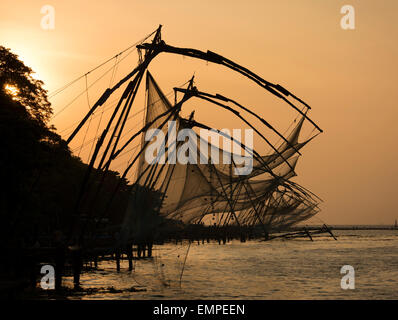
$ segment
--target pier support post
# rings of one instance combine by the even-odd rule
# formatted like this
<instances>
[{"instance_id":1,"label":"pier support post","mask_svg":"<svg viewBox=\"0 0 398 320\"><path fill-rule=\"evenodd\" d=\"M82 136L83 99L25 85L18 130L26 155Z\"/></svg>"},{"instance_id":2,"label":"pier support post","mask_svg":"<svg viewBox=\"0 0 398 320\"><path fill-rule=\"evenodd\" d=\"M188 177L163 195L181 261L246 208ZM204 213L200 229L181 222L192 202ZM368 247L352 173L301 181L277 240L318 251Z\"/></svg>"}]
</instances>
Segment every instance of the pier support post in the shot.
<instances>
[{"instance_id":1,"label":"pier support post","mask_svg":"<svg viewBox=\"0 0 398 320\"><path fill-rule=\"evenodd\" d=\"M152 254L153 244L154 243L150 242L148 244L148 251L147 249L148 253L148 257L152 257Z\"/></svg>"},{"instance_id":2,"label":"pier support post","mask_svg":"<svg viewBox=\"0 0 398 320\"><path fill-rule=\"evenodd\" d=\"M55 288L56 290L60 290L62 286L62 279L64 271L65 261L65 247L61 245L60 245L56 247L55 260Z\"/></svg>"},{"instance_id":3,"label":"pier support post","mask_svg":"<svg viewBox=\"0 0 398 320\"><path fill-rule=\"evenodd\" d=\"M117 248L115 253L116 261L116 268L119 273L120 270L120 250L121 249Z\"/></svg>"},{"instance_id":4,"label":"pier support post","mask_svg":"<svg viewBox=\"0 0 398 320\"><path fill-rule=\"evenodd\" d=\"M132 259L133 257L132 244L129 244L127 247L127 254L129 265L129 271L132 271L133 269L133 261Z\"/></svg>"},{"instance_id":5,"label":"pier support post","mask_svg":"<svg viewBox=\"0 0 398 320\"><path fill-rule=\"evenodd\" d=\"M310 233L307 228L304 228L304 230L307 235L310 239L312 242L313 240L313 239Z\"/></svg>"},{"instance_id":6,"label":"pier support post","mask_svg":"<svg viewBox=\"0 0 398 320\"><path fill-rule=\"evenodd\" d=\"M82 259L81 248L76 245L71 249L72 263L73 275L74 289L79 288L80 284L80 277L82 266Z\"/></svg>"}]
</instances>

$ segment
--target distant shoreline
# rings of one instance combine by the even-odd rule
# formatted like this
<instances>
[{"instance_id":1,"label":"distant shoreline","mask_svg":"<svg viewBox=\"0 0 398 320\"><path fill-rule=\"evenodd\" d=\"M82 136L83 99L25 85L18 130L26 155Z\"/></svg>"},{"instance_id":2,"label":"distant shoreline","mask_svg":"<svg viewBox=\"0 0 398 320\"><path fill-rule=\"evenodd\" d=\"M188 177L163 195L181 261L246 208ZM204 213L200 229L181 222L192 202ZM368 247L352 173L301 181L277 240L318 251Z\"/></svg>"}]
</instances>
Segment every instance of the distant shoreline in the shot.
<instances>
[{"instance_id":1,"label":"distant shoreline","mask_svg":"<svg viewBox=\"0 0 398 320\"><path fill-rule=\"evenodd\" d=\"M398 232L398 228L393 225L373 225L375 226L369 225L356 225L358 226L352 225L328 225L328 227L332 230L397 230ZM321 225L314 225L310 226L306 225L308 226L298 226L291 229L293 230L297 230L301 229L305 227L309 230L311 230L318 229L322 227Z\"/></svg>"}]
</instances>

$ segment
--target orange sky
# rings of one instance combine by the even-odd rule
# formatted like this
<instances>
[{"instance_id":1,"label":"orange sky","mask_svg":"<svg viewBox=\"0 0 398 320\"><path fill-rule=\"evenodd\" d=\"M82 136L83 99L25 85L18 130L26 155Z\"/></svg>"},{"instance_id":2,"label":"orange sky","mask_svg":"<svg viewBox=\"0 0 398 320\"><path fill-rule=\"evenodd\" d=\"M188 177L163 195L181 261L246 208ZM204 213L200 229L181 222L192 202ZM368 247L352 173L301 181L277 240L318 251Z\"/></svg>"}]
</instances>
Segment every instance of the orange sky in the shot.
<instances>
[{"instance_id":1,"label":"orange sky","mask_svg":"<svg viewBox=\"0 0 398 320\"><path fill-rule=\"evenodd\" d=\"M325 200L319 217L325 222L333 224L392 224L398 215L395 203L396 181L398 177L396 139L398 135L397 121L398 45L398 2L394 0L328 1L311 0L211 1L117 1L17 1L2 0L0 4L0 44L10 48L37 73L36 77L42 79L50 92L69 82L153 31L159 24L163 24L163 38L171 45L215 51L249 68L271 82L280 83L313 106L310 116L326 131L303 150L303 156L298 165L296 181L308 188ZM187 58L162 54L151 64L150 70L165 92L185 82L195 73L199 89L229 96L252 108L283 131L295 116L294 112L248 80L224 68ZM239 123L198 101L193 101L190 106L197 111L197 117L220 128L237 127ZM53 120L59 130L65 129L83 116L88 109L85 95L78 103ZM352 4L356 11L356 30L342 30L340 26L340 8L345 4ZM42 30L40 8L46 4L53 5L55 10L55 30ZM82 79L76 86L52 101L55 114L86 85ZM134 53L117 71L116 78L120 78L136 65L137 57ZM101 88L97 87L88 100L94 101ZM93 74L88 76L89 85L97 76Z\"/></svg>"}]
</instances>

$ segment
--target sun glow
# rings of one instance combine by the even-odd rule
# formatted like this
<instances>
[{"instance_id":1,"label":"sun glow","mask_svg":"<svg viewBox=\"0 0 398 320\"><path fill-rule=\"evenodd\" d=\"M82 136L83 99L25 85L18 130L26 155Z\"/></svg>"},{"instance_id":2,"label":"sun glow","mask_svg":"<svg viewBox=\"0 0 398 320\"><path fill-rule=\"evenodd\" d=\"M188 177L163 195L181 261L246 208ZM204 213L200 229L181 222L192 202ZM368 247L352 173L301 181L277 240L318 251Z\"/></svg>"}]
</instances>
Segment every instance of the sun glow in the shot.
<instances>
[{"instance_id":1,"label":"sun glow","mask_svg":"<svg viewBox=\"0 0 398 320\"><path fill-rule=\"evenodd\" d=\"M6 84L4 87L7 94L11 95L14 99L15 98L18 96L19 90L17 87L12 85Z\"/></svg>"}]
</instances>

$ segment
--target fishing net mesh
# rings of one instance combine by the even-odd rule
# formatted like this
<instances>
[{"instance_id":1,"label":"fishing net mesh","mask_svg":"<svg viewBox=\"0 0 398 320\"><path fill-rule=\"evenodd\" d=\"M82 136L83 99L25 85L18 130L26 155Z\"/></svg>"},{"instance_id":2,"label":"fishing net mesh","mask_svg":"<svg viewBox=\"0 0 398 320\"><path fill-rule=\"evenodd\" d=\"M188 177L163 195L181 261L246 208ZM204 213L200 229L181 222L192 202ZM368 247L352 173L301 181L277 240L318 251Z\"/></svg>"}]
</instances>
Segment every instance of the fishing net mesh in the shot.
<instances>
[{"instance_id":1,"label":"fishing net mesh","mask_svg":"<svg viewBox=\"0 0 398 320\"><path fill-rule=\"evenodd\" d=\"M307 144L311 139L299 143L299 136L305 117L301 118L284 141L277 147L277 151L269 155L253 158L253 169L250 174L243 176L235 175L236 164L223 162L225 155L231 159L231 154L207 141L207 155L202 153L201 144L204 140L198 135L189 136L185 141L176 141L175 133L182 129L186 128L186 122L181 121L178 115L167 113L173 107L161 90L150 73L147 72L146 87L147 107L144 126L154 122L148 129L159 129L164 135L152 135L153 139L162 137L163 150L153 155L158 157L150 164L145 157L145 151L149 146L143 137L142 144L144 150L139 160L137 183L162 194L162 204L158 211L160 217L181 221L185 224L201 222L206 216L223 213L232 213L236 218L233 222L242 225L252 225L261 224L269 230L276 230L293 225L309 218L318 212L318 201L312 194L294 184L286 183L296 175L294 170L299 157L297 151ZM140 225L147 220L142 217L148 216L147 211L135 202L127 208L125 223L131 223L141 221ZM175 159L177 153L180 148L188 149L188 145L195 151L196 163L168 163L168 159ZM213 163L208 159L210 155L218 155L221 163ZM172 125L172 129L165 123L172 120L176 121ZM137 194L133 192L132 197L137 199ZM162 156L165 161L158 163ZM165 113L165 115L154 121L158 117Z\"/></svg>"}]
</instances>

